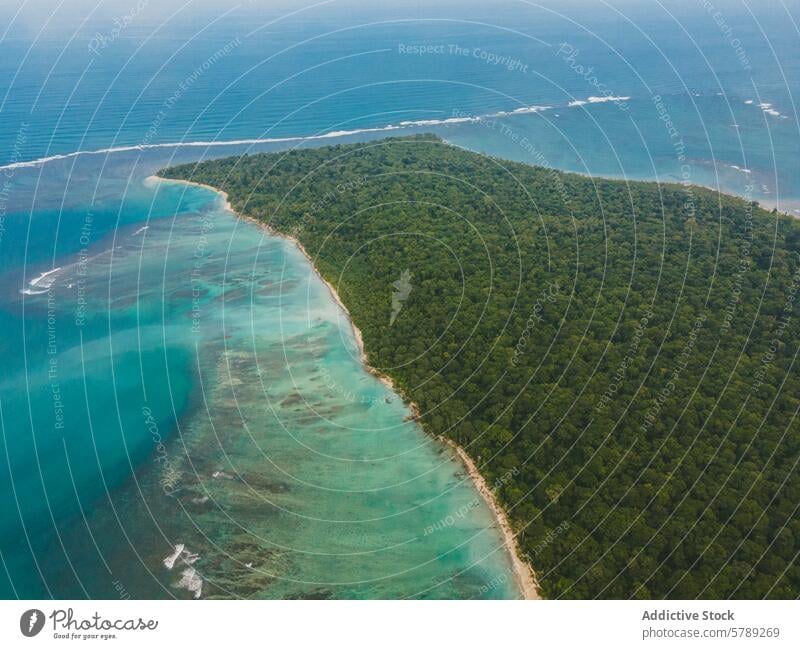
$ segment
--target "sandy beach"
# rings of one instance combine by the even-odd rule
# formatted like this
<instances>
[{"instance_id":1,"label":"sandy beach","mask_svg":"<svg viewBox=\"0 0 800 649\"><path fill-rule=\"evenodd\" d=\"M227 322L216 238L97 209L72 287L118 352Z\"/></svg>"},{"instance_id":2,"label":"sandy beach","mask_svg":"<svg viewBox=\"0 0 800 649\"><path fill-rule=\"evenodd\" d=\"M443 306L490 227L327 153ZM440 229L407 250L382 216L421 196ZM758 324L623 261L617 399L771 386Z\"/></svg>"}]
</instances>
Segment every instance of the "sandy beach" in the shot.
<instances>
[{"instance_id":1,"label":"sandy beach","mask_svg":"<svg viewBox=\"0 0 800 649\"><path fill-rule=\"evenodd\" d=\"M493 491L465 449L447 438L439 437L440 441L453 449L464 465L469 476L494 516L497 524L501 531L505 545L511 556L514 573L519 587L525 599L537 600L541 598L539 591L539 587L534 570L528 563L521 558L521 554L515 535L504 510L497 500Z\"/></svg>"},{"instance_id":2,"label":"sandy beach","mask_svg":"<svg viewBox=\"0 0 800 649\"><path fill-rule=\"evenodd\" d=\"M523 598L527 600L541 600L538 583L532 566L521 558L521 554L516 537L506 514L497 500L493 491L465 449L447 438L436 436L438 441L452 449L465 467L467 474L490 510L501 533L505 547L510 555L515 578ZM313 270L328 288L332 297L346 316L354 334L361 362L366 369L386 386L400 395L408 405L414 419L419 418L419 407L396 386L391 378L370 365L364 345L362 333L355 323L348 309L341 299L336 289L319 271L312 257L297 238L278 231L268 224L253 218L239 214L233 209L227 193L207 184L184 180L163 178L154 175L147 178L146 183L164 182L181 183L206 188L222 196L225 202L225 208L241 220L252 223L263 229L271 235L285 239L293 243L307 259Z\"/></svg>"}]
</instances>

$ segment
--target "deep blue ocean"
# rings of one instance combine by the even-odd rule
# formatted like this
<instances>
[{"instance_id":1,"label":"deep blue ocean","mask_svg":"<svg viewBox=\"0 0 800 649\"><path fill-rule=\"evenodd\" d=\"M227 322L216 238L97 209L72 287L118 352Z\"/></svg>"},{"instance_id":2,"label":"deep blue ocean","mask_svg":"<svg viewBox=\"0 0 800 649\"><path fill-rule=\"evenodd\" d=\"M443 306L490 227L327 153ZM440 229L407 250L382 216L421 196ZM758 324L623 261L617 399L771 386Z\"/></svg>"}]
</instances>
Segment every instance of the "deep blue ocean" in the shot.
<instances>
[{"instance_id":1,"label":"deep blue ocean","mask_svg":"<svg viewBox=\"0 0 800 649\"><path fill-rule=\"evenodd\" d=\"M356 2L301 3L128 2L0 5L0 425L1 595L5 597L228 596L295 597L517 597L490 514L471 505L476 495L451 456L425 437L392 395L360 367L348 325L306 262L291 246L231 217L211 191L147 180L162 165L217 156L433 131L454 144L501 157L588 174L706 185L800 215L800 124L794 98L800 87L800 6L797 1L747 5L733 0L662 2L402 2L379 8ZM432 537L423 531L467 507L470 517ZM309 398L323 423L306 421L292 407ZM180 544L181 574L162 562ZM370 486L342 505L354 484ZM353 462L379 467L362 476ZM333 442L323 431L348 430ZM374 492L405 484L384 498Z\"/></svg>"},{"instance_id":2,"label":"deep blue ocean","mask_svg":"<svg viewBox=\"0 0 800 649\"><path fill-rule=\"evenodd\" d=\"M428 126L454 142L508 157L588 173L639 178L683 179L741 193L752 175L754 198L772 203L800 198L796 156L800 148L794 96L800 83L796 2L742 4L736 1L674 1L532 3L524 2L402 2L379 8L356 2L305 3L248 3L238 9L207 2L163 5L142 1L104 4L96 10L71 3L50 14L46 8L24 11L9 26L1 45L0 162L130 145L300 137L419 121L490 115L538 106L549 109L504 120L517 136L485 121L442 127ZM624 102L582 104L590 97L628 97Z\"/></svg>"}]
</instances>

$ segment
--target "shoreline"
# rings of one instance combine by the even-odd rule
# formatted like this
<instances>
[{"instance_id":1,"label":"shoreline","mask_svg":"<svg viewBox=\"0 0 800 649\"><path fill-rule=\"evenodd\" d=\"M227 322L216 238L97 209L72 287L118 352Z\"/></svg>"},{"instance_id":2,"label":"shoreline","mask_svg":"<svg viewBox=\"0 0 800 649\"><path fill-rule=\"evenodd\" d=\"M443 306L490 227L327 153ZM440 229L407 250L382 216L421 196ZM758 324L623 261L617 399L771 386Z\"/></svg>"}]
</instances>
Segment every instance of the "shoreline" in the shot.
<instances>
[{"instance_id":1,"label":"shoreline","mask_svg":"<svg viewBox=\"0 0 800 649\"><path fill-rule=\"evenodd\" d=\"M294 135L271 138L248 138L228 140L164 142L160 143L134 144L88 150L81 150L22 161L9 161L0 165L2 171L20 168L36 168L52 162L80 156L109 154L136 151L189 147L199 148L247 146L256 146L262 144L286 144L294 142L336 140L342 137L378 133L393 133L400 130L400 136L412 134L424 134L426 129L512 116L511 112L501 110L493 113L446 118L435 124L431 124L425 119L397 125L390 124L347 131L334 131L313 135ZM661 179L657 176L640 178L589 173L548 166L552 171L578 175L593 179L656 183L663 185L673 184L686 187L677 176L674 180ZM779 213L791 218L800 219L800 196L785 198L779 208L776 198L763 196L755 202L768 212L775 208ZM746 201L754 200L727 188L709 186L690 182L689 187L701 188ZM457 144L447 139L445 135L431 131L426 131L440 137L445 144L475 153L487 155L484 151ZM576 108L590 102L588 98L575 106L527 106L535 114L544 110ZM713 159L705 162L736 168L733 164ZM535 166L524 160L516 160L499 156L502 160ZM748 170L749 177L753 171Z\"/></svg>"},{"instance_id":2,"label":"shoreline","mask_svg":"<svg viewBox=\"0 0 800 649\"><path fill-rule=\"evenodd\" d=\"M464 448L450 439L430 434L420 425L423 431L453 451L464 467L471 482L488 507L499 530L505 548L510 558L513 572L523 600L542 600L535 572L530 564L523 560L517 540L505 511L497 500L491 488L473 460ZM273 236L282 238L294 244L308 261L313 271L328 289L333 299L344 313L353 332L362 366L387 387L399 395L408 406L413 420L417 421L420 415L418 405L410 400L394 383L392 378L373 367L370 363L364 346L362 333L354 321L348 309L341 299L336 289L318 270L313 259L303 245L296 237L278 231L267 223L240 214L233 209L227 193L210 185L194 181L177 179L163 178L154 174L145 178L145 183L167 182L191 185L211 190L224 199L225 209L232 213L237 219L254 224Z\"/></svg>"},{"instance_id":3,"label":"shoreline","mask_svg":"<svg viewBox=\"0 0 800 649\"><path fill-rule=\"evenodd\" d=\"M439 441L452 449L461 461L473 483L492 513L499 528L505 545L511 557L513 571L524 600L541 600L538 581L534 570L530 564L522 559L520 549L512 527L504 510L495 497L493 490L479 470L474 461L464 448L448 438L438 436Z\"/></svg>"},{"instance_id":4,"label":"shoreline","mask_svg":"<svg viewBox=\"0 0 800 649\"><path fill-rule=\"evenodd\" d=\"M623 182L627 184L644 183L654 183L662 187L669 186L675 186L681 189L699 189L713 192L727 197L741 200L747 202L756 202L761 209L770 212L774 209L779 214L793 219L800 220L800 198L789 198L782 200L780 208L774 198L764 198L756 199L747 197L724 188L692 182L684 184L677 178L671 179L664 179L656 177L646 177L642 178L620 175L591 174L586 172L576 171L555 167L545 167L524 161L505 158L500 159L507 161L532 166L538 166L562 174L571 174L594 180L602 180ZM444 143L468 152L483 155L491 155L482 151L457 144L442 137Z\"/></svg>"}]
</instances>

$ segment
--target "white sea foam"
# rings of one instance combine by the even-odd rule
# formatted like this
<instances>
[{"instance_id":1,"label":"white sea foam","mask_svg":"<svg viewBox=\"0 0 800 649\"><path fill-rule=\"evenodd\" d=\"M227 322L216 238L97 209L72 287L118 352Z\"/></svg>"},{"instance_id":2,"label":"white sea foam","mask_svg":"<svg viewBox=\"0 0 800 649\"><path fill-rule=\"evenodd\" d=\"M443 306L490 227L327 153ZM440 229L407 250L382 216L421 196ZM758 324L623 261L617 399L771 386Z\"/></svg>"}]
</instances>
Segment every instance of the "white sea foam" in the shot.
<instances>
[{"instance_id":1,"label":"white sea foam","mask_svg":"<svg viewBox=\"0 0 800 649\"><path fill-rule=\"evenodd\" d=\"M770 115L780 117L781 113L773 108L771 103L763 102L758 105L765 113Z\"/></svg>"},{"instance_id":2,"label":"white sea foam","mask_svg":"<svg viewBox=\"0 0 800 649\"><path fill-rule=\"evenodd\" d=\"M47 293L61 276L70 277L70 274L81 266L85 266L89 263L94 261L104 256L123 249L122 245L117 246L101 251L93 255L82 258L62 267L55 268L49 271L42 272L39 276L29 282L28 287L20 291L21 294L30 295L39 295Z\"/></svg>"},{"instance_id":3,"label":"white sea foam","mask_svg":"<svg viewBox=\"0 0 800 649\"><path fill-rule=\"evenodd\" d=\"M181 588L193 593L195 599L199 599L202 593L203 580L197 570L191 566L199 560L199 554L189 551L183 543L179 543L174 546L174 552L163 559L164 566L171 571L178 560L186 566L182 571L180 580L171 585L175 588Z\"/></svg>"},{"instance_id":4,"label":"white sea foam","mask_svg":"<svg viewBox=\"0 0 800 649\"><path fill-rule=\"evenodd\" d=\"M268 138L253 138L224 140L154 143L110 147L94 150L84 150L63 154L58 154L29 161L22 161L0 166L0 170L37 167L50 162L74 158L80 156L106 154L186 147L197 148L206 148L312 141L331 139L362 134L388 132L411 128L434 126L445 126L479 121L483 119L511 115L537 113L551 108L550 106L522 106L510 111L501 111L482 115L460 116L438 119L405 120L396 124L347 130L337 130L309 136L292 136Z\"/></svg>"},{"instance_id":5,"label":"white sea foam","mask_svg":"<svg viewBox=\"0 0 800 649\"><path fill-rule=\"evenodd\" d=\"M27 288L20 291L22 294L29 295L35 295L47 293L50 289L57 278L54 275L63 269L59 267L41 273L38 277L30 281Z\"/></svg>"},{"instance_id":6,"label":"white sea foam","mask_svg":"<svg viewBox=\"0 0 800 649\"><path fill-rule=\"evenodd\" d=\"M591 96L586 100L591 104L597 103L614 102L619 102L631 100L631 96Z\"/></svg>"},{"instance_id":7,"label":"white sea foam","mask_svg":"<svg viewBox=\"0 0 800 649\"><path fill-rule=\"evenodd\" d=\"M624 102L630 100L631 96L618 96L609 95L605 96L591 96L584 100L576 100L569 102L568 107L577 107L589 104L596 104L610 102Z\"/></svg>"},{"instance_id":8,"label":"white sea foam","mask_svg":"<svg viewBox=\"0 0 800 649\"><path fill-rule=\"evenodd\" d=\"M390 124L385 126L348 130L331 131L326 133L308 136L295 136L272 138L253 138L230 140L175 142L158 143L110 147L94 150L82 150L65 154L60 154L44 157L29 161L17 162L0 166L0 170L37 167L49 162L74 158L79 156L111 154L116 153L187 147L196 148L204 148L311 141L336 138L353 135L392 131L410 127L446 124L464 120L460 118L438 120L420 120L403 122L399 125Z\"/></svg>"},{"instance_id":9,"label":"white sea foam","mask_svg":"<svg viewBox=\"0 0 800 649\"><path fill-rule=\"evenodd\" d=\"M501 117L510 115L529 114L537 113L549 110L552 106L543 106L533 105L531 106L522 107L511 111L500 111L489 116L492 117Z\"/></svg>"},{"instance_id":10,"label":"white sea foam","mask_svg":"<svg viewBox=\"0 0 800 649\"><path fill-rule=\"evenodd\" d=\"M779 111L774 108L772 103L768 102L761 102L755 105L761 109L764 113L775 117L786 118L786 116L782 115ZM747 100L743 103L750 105L755 104L754 100Z\"/></svg>"},{"instance_id":11,"label":"white sea foam","mask_svg":"<svg viewBox=\"0 0 800 649\"><path fill-rule=\"evenodd\" d=\"M176 588L182 588L192 592L195 599L199 599L202 594L203 580L197 571L192 567L187 567L181 574L181 579L172 586Z\"/></svg>"},{"instance_id":12,"label":"white sea foam","mask_svg":"<svg viewBox=\"0 0 800 649\"><path fill-rule=\"evenodd\" d=\"M163 563L168 570L172 570L176 561L181 555L184 552L185 546L183 543L179 543L174 546L174 552L163 559Z\"/></svg>"},{"instance_id":13,"label":"white sea foam","mask_svg":"<svg viewBox=\"0 0 800 649\"><path fill-rule=\"evenodd\" d=\"M391 125L385 128L402 128L419 127L443 125L463 123L478 121L481 117L473 117L468 116L464 117L455 117L444 119L411 120L401 121L397 126Z\"/></svg>"},{"instance_id":14,"label":"white sea foam","mask_svg":"<svg viewBox=\"0 0 800 649\"><path fill-rule=\"evenodd\" d=\"M462 115L439 119L404 120L396 124L347 130L337 130L309 136L293 136L266 138L248 138L244 139L154 143L110 147L93 150L81 150L64 154L58 154L27 161L16 162L0 166L0 170L37 167L50 162L74 158L79 156L94 155L176 148L207 148L314 141L331 139L362 134L388 132L412 128L422 128L432 126L446 126L480 121L485 119L543 112L554 108L548 105L529 105L510 110L477 115ZM584 100L576 100L568 103L566 107L572 107L610 102L622 102L630 100L629 96L591 96Z\"/></svg>"},{"instance_id":15,"label":"white sea foam","mask_svg":"<svg viewBox=\"0 0 800 649\"><path fill-rule=\"evenodd\" d=\"M48 271L43 272L36 278L30 281L29 284L30 286L34 287L38 286L43 283L48 286L52 285L54 278L47 282L44 281L45 279L58 272L63 269L61 267L57 267Z\"/></svg>"},{"instance_id":16,"label":"white sea foam","mask_svg":"<svg viewBox=\"0 0 800 649\"><path fill-rule=\"evenodd\" d=\"M0 166L0 170L37 167L49 162L74 158L80 156L109 154L116 153L186 147L199 148L276 143L282 143L338 137L344 135L383 130L392 130L400 127L391 126L372 129L361 129L350 131L337 131L315 136L275 138L259 138L217 141L172 142L111 147L94 150L82 150L65 154L60 154L39 158L34 160L14 163Z\"/></svg>"}]
</instances>

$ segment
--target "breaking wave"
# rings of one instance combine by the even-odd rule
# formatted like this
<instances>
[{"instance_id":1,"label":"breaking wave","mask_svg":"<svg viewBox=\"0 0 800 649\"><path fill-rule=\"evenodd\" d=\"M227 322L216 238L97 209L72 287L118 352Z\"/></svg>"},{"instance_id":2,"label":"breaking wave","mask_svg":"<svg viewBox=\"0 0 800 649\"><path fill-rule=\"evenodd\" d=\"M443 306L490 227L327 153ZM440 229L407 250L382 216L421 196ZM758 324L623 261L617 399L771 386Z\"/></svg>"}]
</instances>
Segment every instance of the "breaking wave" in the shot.
<instances>
[{"instance_id":1,"label":"breaking wave","mask_svg":"<svg viewBox=\"0 0 800 649\"><path fill-rule=\"evenodd\" d=\"M337 138L362 134L388 132L412 128L435 126L444 126L478 122L485 119L539 113L552 109L555 106L530 105L511 110L471 116L456 116L438 119L405 120L395 124L346 130L336 130L310 136L291 136L268 138L247 138L241 139L179 142L149 143L102 148L95 150L83 150L62 154L56 154L27 161L20 161L0 166L0 170L37 167L50 162L68 159L86 155L95 155L175 148L202 148L314 141ZM630 97L589 97L585 100L572 100L564 107L568 108L598 103L628 101Z\"/></svg>"}]
</instances>

